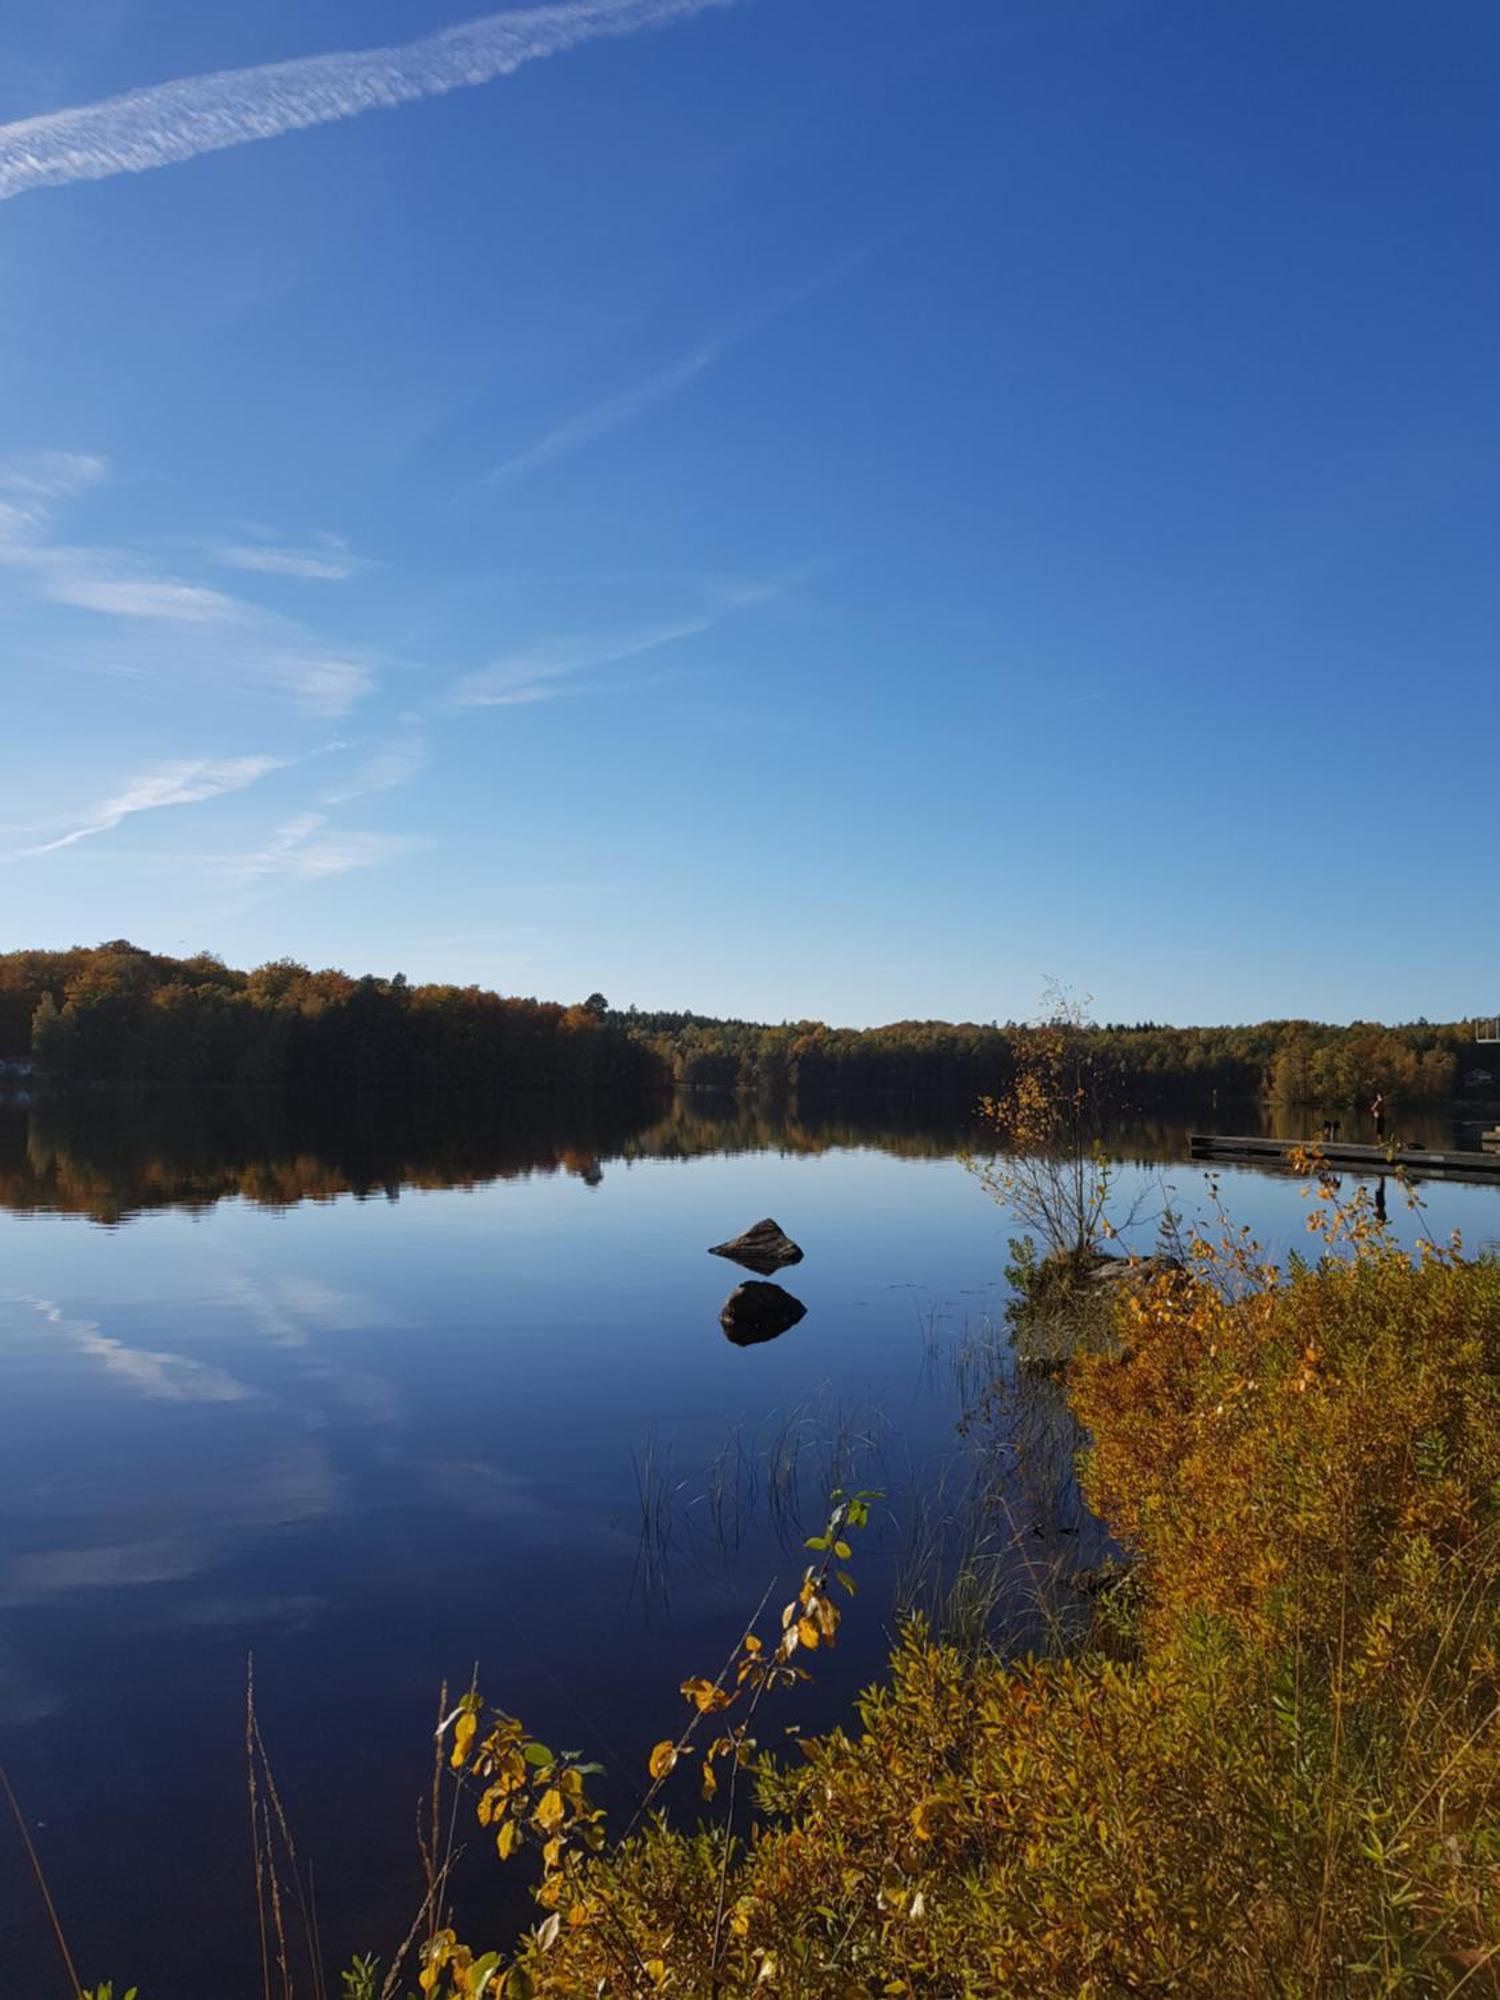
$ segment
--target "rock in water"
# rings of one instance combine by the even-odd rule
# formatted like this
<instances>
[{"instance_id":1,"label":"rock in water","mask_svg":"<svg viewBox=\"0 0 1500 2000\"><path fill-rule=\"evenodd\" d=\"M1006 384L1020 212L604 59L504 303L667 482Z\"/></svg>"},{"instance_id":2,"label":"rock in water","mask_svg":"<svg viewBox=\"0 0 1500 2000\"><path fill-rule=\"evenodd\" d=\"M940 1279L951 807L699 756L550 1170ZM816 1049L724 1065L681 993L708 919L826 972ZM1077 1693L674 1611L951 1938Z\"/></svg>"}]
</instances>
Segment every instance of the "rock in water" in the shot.
<instances>
[{"instance_id":1,"label":"rock in water","mask_svg":"<svg viewBox=\"0 0 1500 2000\"><path fill-rule=\"evenodd\" d=\"M799 1246L791 1240L774 1220L766 1217L736 1238L711 1248L710 1253L731 1259L747 1268L764 1275L802 1261L803 1253Z\"/></svg>"},{"instance_id":2,"label":"rock in water","mask_svg":"<svg viewBox=\"0 0 1500 2000\"><path fill-rule=\"evenodd\" d=\"M736 1345L757 1344L775 1339L795 1325L805 1316L806 1306L778 1285L753 1280L742 1283L731 1295L720 1312L720 1322L727 1338Z\"/></svg>"},{"instance_id":3,"label":"rock in water","mask_svg":"<svg viewBox=\"0 0 1500 2000\"><path fill-rule=\"evenodd\" d=\"M1162 1253L1136 1257L1095 1250L1091 1267L1085 1274L1089 1282L1100 1289L1113 1291L1142 1288L1161 1278L1181 1271L1182 1267L1178 1259Z\"/></svg>"}]
</instances>

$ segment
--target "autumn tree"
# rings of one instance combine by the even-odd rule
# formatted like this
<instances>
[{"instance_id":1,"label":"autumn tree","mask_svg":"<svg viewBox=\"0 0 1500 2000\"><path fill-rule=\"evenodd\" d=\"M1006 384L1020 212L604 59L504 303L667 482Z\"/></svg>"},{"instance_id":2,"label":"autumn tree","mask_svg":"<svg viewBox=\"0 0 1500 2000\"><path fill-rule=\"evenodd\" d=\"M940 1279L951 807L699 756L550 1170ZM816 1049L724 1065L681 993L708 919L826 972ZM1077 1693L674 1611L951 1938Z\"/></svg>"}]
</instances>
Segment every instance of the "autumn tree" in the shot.
<instances>
[{"instance_id":1,"label":"autumn tree","mask_svg":"<svg viewBox=\"0 0 1500 2000\"><path fill-rule=\"evenodd\" d=\"M1108 1078L1099 1060L1086 997L1075 998L1054 984L1047 991L1041 1016L1017 1039L1014 1080L1002 1094L983 1098L981 1108L998 1148L989 1158L974 1163L984 1185L1016 1218L1050 1258L1083 1261L1113 1229L1108 1216L1113 1172L1100 1140L1111 1099Z\"/></svg>"}]
</instances>

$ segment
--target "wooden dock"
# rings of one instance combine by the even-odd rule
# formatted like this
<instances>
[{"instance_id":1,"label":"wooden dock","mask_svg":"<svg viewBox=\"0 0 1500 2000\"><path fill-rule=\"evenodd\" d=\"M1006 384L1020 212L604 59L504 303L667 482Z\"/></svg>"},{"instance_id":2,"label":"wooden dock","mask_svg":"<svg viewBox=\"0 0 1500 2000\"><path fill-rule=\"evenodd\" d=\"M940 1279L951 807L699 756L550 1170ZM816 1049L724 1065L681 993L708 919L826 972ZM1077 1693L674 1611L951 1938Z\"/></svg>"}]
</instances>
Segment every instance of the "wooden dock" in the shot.
<instances>
[{"instance_id":1,"label":"wooden dock","mask_svg":"<svg viewBox=\"0 0 1500 2000\"><path fill-rule=\"evenodd\" d=\"M1244 1164L1287 1162L1299 1151L1317 1155L1331 1171L1370 1174L1405 1172L1414 1176L1500 1182L1500 1152L1426 1149L1415 1147L1392 1147L1323 1140L1287 1140L1246 1136L1192 1134L1189 1143L1192 1159Z\"/></svg>"}]
</instances>

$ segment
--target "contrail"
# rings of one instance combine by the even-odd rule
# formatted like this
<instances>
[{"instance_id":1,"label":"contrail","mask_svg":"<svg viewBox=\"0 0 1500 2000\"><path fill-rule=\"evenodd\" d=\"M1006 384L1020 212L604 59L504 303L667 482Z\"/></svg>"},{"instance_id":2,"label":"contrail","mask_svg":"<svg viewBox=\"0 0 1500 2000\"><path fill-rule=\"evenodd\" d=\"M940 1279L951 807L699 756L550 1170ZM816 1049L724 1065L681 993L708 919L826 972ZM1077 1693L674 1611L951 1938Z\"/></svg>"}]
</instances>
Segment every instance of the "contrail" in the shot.
<instances>
[{"instance_id":1,"label":"contrail","mask_svg":"<svg viewBox=\"0 0 1500 2000\"><path fill-rule=\"evenodd\" d=\"M514 454L486 476L488 482L499 482L521 477L567 455L637 417L669 397L711 367L733 342L728 338L705 342L686 356L633 387L561 423L534 444Z\"/></svg>"},{"instance_id":2,"label":"contrail","mask_svg":"<svg viewBox=\"0 0 1500 2000\"><path fill-rule=\"evenodd\" d=\"M133 782L121 793L97 806L88 823L52 840L3 857L8 860L32 858L51 853L112 830L133 814L165 807L200 803L244 788L269 773L284 767L285 760L255 755L216 763L205 760L182 761L162 766Z\"/></svg>"},{"instance_id":3,"label":"contrail","mask_svg":"<svg viewBox=\"0 0 1500 2000\"><path fill-rule=\"evenodd\" d=\"M181 79L0 127L0 201L40 188L154 169L215 151L493 81L534 61L596 38L629 36L736 0L560 0L557 4L493 13L400 45L323 55Z\"/></svg>"},{"instance_id":4,"label":"contrail","mask_svg":"<svg viewBox=\"0 0 1500 2000\"><path fill-rule=\"evenodd\" d=\"M870 245L845 256L816 277L764 303L678 359L636 385L565 420L533 444L512 455L485 475L486 483L508 482L545 466L646 413L703 374L740 343L791 310L838 283L866 260Z\"/></svg>"}]
</instances>

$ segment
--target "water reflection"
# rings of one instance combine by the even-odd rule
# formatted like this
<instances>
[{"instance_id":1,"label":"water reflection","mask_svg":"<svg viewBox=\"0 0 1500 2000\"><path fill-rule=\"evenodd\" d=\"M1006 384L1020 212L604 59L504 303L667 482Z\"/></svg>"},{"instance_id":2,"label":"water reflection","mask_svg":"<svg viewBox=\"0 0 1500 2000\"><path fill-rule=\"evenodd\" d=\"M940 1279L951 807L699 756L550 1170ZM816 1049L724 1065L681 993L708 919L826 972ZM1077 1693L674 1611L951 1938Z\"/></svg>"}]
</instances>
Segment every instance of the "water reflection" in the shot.
<instances>
[{"instance_id":1,"label":"water reflection","mask_svg":"<svg viewBox=\"0 0 1500 2000\"><path fill-rule=\"evenodd\" d=\"M297 1103L277 1095L93 1096L0 1107L0 1207L83 1215L110 1224L159 1207L204 1211L231 1197L273 1209L343 1196L397 1198L404 1189L475 1187L541 1173L565 1173L592 1187L602 1180L601 1160L623 1157L634 1140L651 1130L655 1108L577 1107L544 1099L478 1103L429 1095Z\"/></svg>"},{"instance_id":2,"label":"water reflection","mask_svg":"<svg viewBox=\"0 0 1500 2000\"><path fill-rule=\"evenodd\" d=\"M758 1345L778 1339L806 1317L806 1306L777 1284L751 1279L739 1285L724 1304L719 1317L726 1338L736 1346Z\"/></svg>"},{"instance_id":3,"label":"water reflection","mask_svg":"<svg viewBox=\"0 0 1500 2000\"><path fill-rule=\"evenodd\" d=\"M544 1097L479 1100L436 1094L300 1103L278 1095L109 1095L0 1105L0 1209L82 1215L109 1225L161 1207L201 1211L230 1198L273 1209L344 1196L397 1200L404 1190L474 1188L535 1175L564 1174L597 1189L610 1165L761 1153L810 1158L845 1150L874 1150L902 1160L941 1160L986 1143L981 1123L901 1099L875 1098L803 1115L796 1107L705 1090L631 1105L584 1104ZM1190 1121L1181 1116L1133 1115L1116 1120L1105 1139L1113 1159L1144 1169L1187 1161ZM1206 1113L1200 1128L1315 1141L1318 1114L1246 1104ZM1437 1147L1465 1143L1463 1131L1444 1115L1430 1114L1406 1118L1402 1131L1410 1143Z\"/></svg>"},{"instance_id":4,"label":"water reflection","mask_svg":"<svg viewBox=\"0 0 1500 2000\"><path fill-rule=\"evenodd\" d=\"M382 1099L342 1111L279 1100L95 1100L0 1109L0 1753L47 1836L47 1865L88 1964L157 1992L216 1991L224 1962L251 1963L254 1919L240 1857L243 1664L249 1649L301 1845L315 1857L329 1954L382 1946L411 1886L410 1815L436 1683L482 1661L488 1686L545 1738L581 1744L609 1766L624 1800L645 1748L677 1726L682 1676L724 1656L771 1576L794 1574L832 1486L884 1488L852 1615L797 1716L807 1730L847 1718L850 1693L880 1670L895 1604L924 1604L950 1629L1036 1638L1038 1618L1101 1554L1075 1479L1076 1433L1056 1374L1016 1365L1002 1282L1008 1224L952 1157L977 1132L900 1102L848 1107L830 1116L696 1094L632 1107ZM715 1324L731 1273L705 1249L770 1214L805 1248L794 1281L807 1317L790 1336L737 1348ZM1207 1177L1186 1162L1187 1122L1140 1121L1112 1135L1129 1196L1168 1180L1180 1210L1204 1202ZM50 1943L0 1843L0 1958L18 1987L41 1989ZM1304 1211L1295 1183L1235 1169L1219 1176L1234 1215L1273 1244L1300 1238ZM1496 1189L1432 1188L1430 1227L1495 1235ZM132 1801L128 1844L97 1798Z\"/></svg>"}]
</instances>

